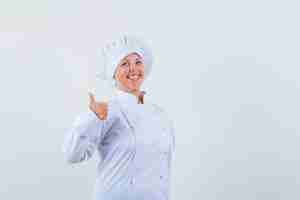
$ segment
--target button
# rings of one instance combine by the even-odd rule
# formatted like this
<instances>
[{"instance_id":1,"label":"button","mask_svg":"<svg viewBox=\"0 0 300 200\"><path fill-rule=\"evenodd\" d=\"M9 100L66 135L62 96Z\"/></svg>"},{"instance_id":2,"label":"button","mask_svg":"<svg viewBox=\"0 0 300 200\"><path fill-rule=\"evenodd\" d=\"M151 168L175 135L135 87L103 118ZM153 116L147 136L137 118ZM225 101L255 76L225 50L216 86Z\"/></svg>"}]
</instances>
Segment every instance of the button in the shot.
<instances>
[{"instance_id":1,"label":"button","mask_svg":"<svg viewBox=\"0 0 300 200\"><path fill-rule=\"evenodd\" d=\"M131 186L134 182L133 177L130 181Z\"/></svg>"},{"instance_id":2,"label":"button","mask_svg":"<svg viewBox=\"0 0 300 200\"><path fill-rule=\"evenodd\" d=\"M164 126L162 130L165 135L167 132L167 128L165 127Z\"/></svg>"},{"instance_id":3,"label":"button","mask_svg":"<svg viewBox=\"0 0 300 200\"><path fill-rule=\"evenodd\" d=\"M165 157L169 154L167 152L163 152L161 153L163 157Z\"/></svg>"},{"instance_id":4,"label":"button","mask_svg":"<svg viewBox=\"0 0 300 200\"><path fill-rule=\"evenodd\" d=\"M160 179L164 178L162 177L164 176L160 175Z\"/></svg>"},{"instance_id":5,"label":"button","mask_svg":"<svg viewBox=\"0 0 300 200\"><path fill-rule=\"evenodd\" d=\"M80 139L86 139L88 137L85 135L80 135Z\"/></svg>"}]
</instances>

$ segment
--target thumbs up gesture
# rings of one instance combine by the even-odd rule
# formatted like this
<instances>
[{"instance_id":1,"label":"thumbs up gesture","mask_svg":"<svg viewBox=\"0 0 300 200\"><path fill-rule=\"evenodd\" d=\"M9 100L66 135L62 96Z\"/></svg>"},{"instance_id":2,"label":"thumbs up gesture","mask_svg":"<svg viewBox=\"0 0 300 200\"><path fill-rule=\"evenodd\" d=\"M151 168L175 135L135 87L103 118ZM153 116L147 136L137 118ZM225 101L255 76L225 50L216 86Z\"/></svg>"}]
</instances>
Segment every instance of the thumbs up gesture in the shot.
<instances>
[{"instance_id":1,"label":"thumbs up gesture","mask_svg":"<svg viewBox=\"0 0 300 200\"><path fill-rule=\"evenodd\" d=\"M97 116L99 119L104 120L107 118L108 106L107 102L103 101L99 102L96 102L94 95L90 92L89 93L90 101L89 105L89 109L93 111Z\"/></svg>"}]
</instances>

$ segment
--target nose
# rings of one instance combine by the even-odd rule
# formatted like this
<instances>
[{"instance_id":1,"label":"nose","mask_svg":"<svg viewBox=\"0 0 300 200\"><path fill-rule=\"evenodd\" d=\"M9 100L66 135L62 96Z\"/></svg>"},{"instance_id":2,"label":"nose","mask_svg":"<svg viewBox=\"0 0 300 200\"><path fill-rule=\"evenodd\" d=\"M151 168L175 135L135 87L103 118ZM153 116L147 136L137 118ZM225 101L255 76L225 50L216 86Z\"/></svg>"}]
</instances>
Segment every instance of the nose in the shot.
<instances>
[{"instance_id":1,"label":"nose","mask_svg":"<svg viewBox=\"0 0 300 200\"><path fill-rule=\"evenodd\" d=\"M129 69L130 72L135 72L136 68L136 65L131 63L130 62Z\"/></svg>"}]
</instances>

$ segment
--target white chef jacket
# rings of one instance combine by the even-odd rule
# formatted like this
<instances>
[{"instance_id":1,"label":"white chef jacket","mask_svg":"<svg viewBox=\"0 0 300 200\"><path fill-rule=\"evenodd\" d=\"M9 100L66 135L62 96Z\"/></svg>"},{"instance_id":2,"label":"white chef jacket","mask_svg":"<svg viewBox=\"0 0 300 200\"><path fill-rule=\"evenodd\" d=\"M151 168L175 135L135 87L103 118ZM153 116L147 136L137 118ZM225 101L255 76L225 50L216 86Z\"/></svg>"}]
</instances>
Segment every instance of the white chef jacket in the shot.
<instances>
[{"instance_id":1,"label":"white chef jacket","mask_svg":"<svg viewBox=\"0 0 300 200\"><path fill-rule=\"evenodd\" d=\"M94 190L94 196L95 200L170 200L170 186L171 164L172 159L175 148L175 138L173 122L161 107L153 103L149 102L145 99L144 104L138 104L137 97L132 94L120 90L116 90L115 97L108 102L108 114L105 120L99 119L93 111L84 112L78 115L67 132L63 144L63 152L68 163L77 163L90 159L96 149L102 158L97 165L97 175Z\"/></svg>"}]
</instances>

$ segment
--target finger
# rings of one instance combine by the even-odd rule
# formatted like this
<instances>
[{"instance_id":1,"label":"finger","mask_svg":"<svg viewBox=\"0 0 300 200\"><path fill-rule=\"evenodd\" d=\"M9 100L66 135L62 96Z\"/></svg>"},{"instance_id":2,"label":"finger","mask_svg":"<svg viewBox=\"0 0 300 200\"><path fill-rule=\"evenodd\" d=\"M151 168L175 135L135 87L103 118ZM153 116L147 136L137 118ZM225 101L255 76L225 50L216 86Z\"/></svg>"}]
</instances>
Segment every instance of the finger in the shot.
<instances>
[{"instance_id":1,"label":"finger","mask_svg":"<svg viewBox=\"0 0 300 200\"><path fill-rule=\"evenodd\" d=\"M90 102L91 104L95 104L96 103L94 95L90 92L89 91Z\"/></svg>"},{"instance_id":2,"label":"finger","mask_svg":"<svg viewBox=\"0 0 300 200\"><path fill-rule=\"evenodd\" d=\"M91 104L90 102L89 107L92 111L95 111L96 109L96 105L92 103Z\"/></svg>"},{"instance_id":3,"label":"finger","mask_svg":"<svg viewBox=\"0 0 300 200\"><path fill-rule=\"evenodd\" d=\"M101 101L97 104L103 107L107 107L108 105L109 104L105 101Z\"/></svg>"},{"instance_id":4,"label":"finger","mask_svg":"<svg viewBox=\"0 0 300 200\"><path fill-rule=\"evenodd\" d=\"M106 96L103 96L101 102L108 102L109 100L110 99Z\"/></svg>"}]
</instances>

